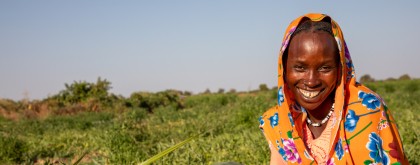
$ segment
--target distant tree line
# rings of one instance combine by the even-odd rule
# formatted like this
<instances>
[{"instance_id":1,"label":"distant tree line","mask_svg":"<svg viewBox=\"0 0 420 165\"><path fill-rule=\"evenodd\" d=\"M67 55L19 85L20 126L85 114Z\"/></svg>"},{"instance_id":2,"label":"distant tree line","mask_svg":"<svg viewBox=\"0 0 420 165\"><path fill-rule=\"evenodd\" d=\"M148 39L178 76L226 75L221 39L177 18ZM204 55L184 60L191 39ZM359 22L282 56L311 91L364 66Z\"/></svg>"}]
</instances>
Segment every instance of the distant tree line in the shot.
<instances>
[{"instance_id":1,"label":"distant tree line","mask_svg":"<svg viewBox=\"0 0 420 165\"><path fill-rule=\"evenodd\" d=\"M126 109L143 109L152 114L157 108L170 106L175 110L183 109L186 106L184 102L185 98L194 94L188 91L168 90L157 92L133 92L129 97L125 97L111 93L109 90L112 89L110 81L98 77L96 82L76 81L64 84L64 89L53 95L41 100L32 100L24 99L19 101L15 101L10 99L0 99L0 116L5 116L8 118L19 118L23 117L28 118L38 118L41 116L74 114L81 112L91 111L96 112L107 110L115 111ZM266 84L260 84L258 90L243 92L237 92L234 88L227 91L221 87L215 92L211 92L209 88L197 95L235 95L245 93L251 93L261 91L270 91Z\"/></svg>"},{"instance_id":2,"label":"distant tree line","mask_svg":"<svg viewBox=\"0 0 420 165\"><path fill-rule=\"evenodd\" d=\"M366 75L361 76L359 82L361 83L376 82L374 81L378 81L376 80L368 74L364 74ZM401 80L411 80L411 78L408 74L405 74L401 75L398 79L394 78L390 77L392 78L388 78L384 80L386 81L390 81Z\"/></svg>"}]
</instances>

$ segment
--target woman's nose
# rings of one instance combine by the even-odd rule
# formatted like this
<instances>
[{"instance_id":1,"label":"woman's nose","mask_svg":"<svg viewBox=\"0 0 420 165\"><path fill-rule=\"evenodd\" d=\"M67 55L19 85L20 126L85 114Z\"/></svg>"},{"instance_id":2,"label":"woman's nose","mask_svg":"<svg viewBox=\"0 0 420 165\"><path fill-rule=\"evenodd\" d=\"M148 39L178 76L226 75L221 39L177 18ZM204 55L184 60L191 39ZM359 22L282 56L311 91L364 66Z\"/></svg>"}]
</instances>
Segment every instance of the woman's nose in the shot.
<instances>
[{"instance_id":1,"label":"woman's nose","mask_svg":"<svg viewBox=\"0 0 420 165\"><path fill-rule=\"evenodd\" d=\"M320 82L318 71L315 71L311 70L313 71L308 71L308 75L307 73L306 76L304 83L307 87L313 88L317 87L321 84L321 80Z\"/></svg>"}]
</instances>

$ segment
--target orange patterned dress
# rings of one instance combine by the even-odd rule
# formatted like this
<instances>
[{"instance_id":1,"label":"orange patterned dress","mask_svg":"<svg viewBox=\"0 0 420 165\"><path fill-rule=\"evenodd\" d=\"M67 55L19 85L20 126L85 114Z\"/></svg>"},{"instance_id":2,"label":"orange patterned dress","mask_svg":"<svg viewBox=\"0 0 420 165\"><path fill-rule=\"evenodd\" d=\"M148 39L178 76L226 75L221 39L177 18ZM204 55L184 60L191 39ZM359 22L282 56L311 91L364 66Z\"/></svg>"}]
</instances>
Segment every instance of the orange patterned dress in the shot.
<instances>
[{"instance_id":1,"label":"orange patterned dress","mask_svg":"<svg viewBox=\"0 0 420 165\"><path fill-rule=\"evenodd\" d=\"M371 90L356 81L354 67L341 30L337 23L331 19L332 29L333 34L339 48L340 53L341 77L339 77L340 84L337 87L335 93L335 108L332 117L329 119L327 127L318 139L313 139L305 121L307 117L307 113L293 98L284 81L282 58L283 53L286 49L289 43L290 38L297 26L304 17L311 19L313 21L319 21L329 16L322 14L306 14L291 22L286 31L280 51L278 63L278 105L265 112L259 119L260 127L270 146L274 148L281 156L286 163L291 164L377 164L392 165L409 163L404 153L402 143L394 120L383 99Z\"/></svg>"}]
</instances>

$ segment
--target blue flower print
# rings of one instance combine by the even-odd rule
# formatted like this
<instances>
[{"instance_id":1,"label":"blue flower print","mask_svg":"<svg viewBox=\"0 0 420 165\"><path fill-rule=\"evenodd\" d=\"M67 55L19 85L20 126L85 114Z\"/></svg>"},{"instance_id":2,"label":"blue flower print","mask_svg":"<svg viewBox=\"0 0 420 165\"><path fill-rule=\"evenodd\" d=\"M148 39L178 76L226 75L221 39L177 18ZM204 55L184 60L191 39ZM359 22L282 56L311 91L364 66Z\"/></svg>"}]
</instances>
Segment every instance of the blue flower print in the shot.
<instances>
[{"instance_id":1,"label":"blue flower print","mask_svg":"<svg viewBox=\"0 0 420 165\"><path fill-rule=\"evenodd\" d=\"M264 126L264 121L262 116L260 116L258 120L259 120L260 126L260 127Z\"/></svg>"},{"instance_id":2,"label":"blue flower print","mask_svg":"<svg viewBox=\"0 0 420 165\"><path fill-rule=\"evenodd\" d=\"M350 71L352 71L354 67L353 62L352 64L350 60L346 58L346 62L347 68L349 68Z\"/></svg>"},{"instance_id":3,"label":"blue flower print","mask_svg":"<svg viewBox=\"0 0 420 165\"><path fill-rule=\"evenodd\" d=\"M358 117L353 110L349 110L347 116L346 114L346 119L344 125L345 129L350 132L353 132L356 126L359 119L359 115Z\"/></svg>"},{"instance_id":4,"label":"blue flower print","mask_svg":"<svg viewBox=\"0 0 420 165\"><path fill-rule=\"evenodd\" d=\"M370 154L369 155L375 162L379 162L385 165L387 165L389 162L390 161L388 156L384 150L382 146L382 140L380 136L379 136L374 132L373 132L369 134L369 141L366 145L367 149L370 150Z\"/></svg>"},{"instance_id":5,"label":"blue flower print","mask_svg":"<svg viewBox=\"0 0 420 165\"><path fill-rule=\"evenodd\" d=\"M347 74L347 80L348 82L351 78L355 77L354 72L354 66L352 62L348 59L346 58Z\"/></svg>"},{"instance_id":6,"label":"blue flower print","mask_svg":"<svg viewBox=\"0 0 420 165\"><path fill-rule=\"evenodd\" d=\"M284 154L286 153L284 149L281 147L280 146L279 142L277 139L276 142L279 154L280 154L285 161L287 161L287 156Z\"/></svg>"},{"instance_id":7,"label":"blue flower print","mask_svg":"<svg viewBox=\"0 0 420 165\"><path fill-rule=\"evenodd\" d=\"M343 145L342 147L342 142L341 137L337 142L335 148L335 153L338 159L341 160L344 154Z\"/></svg>"},{"instance_id":8,"label":"blue flower print","mask_svg":"<svg viewBox=\"0 0 420 165\"><path fill-rule=\"evenodd\" d=\"M281 106L284 101L284 96L283 89L281 86L278 91L278 105Z\"/></svg>"},{"instance_id":9,"label":"blue flower print","mask_svg":"<svg viewBox=\"0 0 420 165\"><path fill-rule=\"evenodd\" d=\"M379 107L380 107L380 101L374 94L370 93L366 93L362 91L361 92L360 90L358 95L359 99L362 99L362 105L366 107L367 107L367 109L375 110L376 109Z\"/></svg>"},{"instance_id":10,"label":"blue flower print","mask_svg":"<svg viewBox=\"0 0 420 165\"><path fill-rule=\"evenodd\" d=\"M284 154L286 153L284 149L280 147L279 146L279 150L278 151L284 160L287 161L287 156Z\"/></svg>"},{"instance_id":11,"label":"blue flower print","mask_svg":"<svg viewBox=\"0 0 420 165\"><path fill-rule=\"evenodd\" d=\"M269 117L270 123L270 124L272 127L273 128L278 125L278 119L279 121L278 114L279 113L275 113L273 116Z\"/></svg>"},{"instance_id":12,"label":"blue flower print","mask_svg":"<svg viewBox=\"0 0 420 165\"><path fill-rule=\"evenodd\" d=\"M288 117L290 122L293 128L294 124L294 123L291 113L288 113Z\"/></svg>"}]
</instances>

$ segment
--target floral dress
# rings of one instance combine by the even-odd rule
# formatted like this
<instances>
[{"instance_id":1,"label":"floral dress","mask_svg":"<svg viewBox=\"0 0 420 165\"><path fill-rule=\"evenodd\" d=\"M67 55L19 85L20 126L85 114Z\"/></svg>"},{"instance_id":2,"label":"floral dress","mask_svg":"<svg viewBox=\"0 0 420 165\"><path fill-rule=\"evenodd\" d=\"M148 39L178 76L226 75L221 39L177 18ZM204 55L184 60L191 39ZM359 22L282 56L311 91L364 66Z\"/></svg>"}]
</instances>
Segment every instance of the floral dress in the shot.
<instances>
[{"instance_id":1,"label":"floral dress","mask_svg":"<svg viewBox=\"0 0 420 165\"><path fill-rule=\"evenodd\" d=\"M274 148L288 164L380 164L388 165L408 164L397 128L396 123L392 116L383 99L375 93L361 84L356 82L354 67L341 30L337 23L331 19L332 29L335 38L340 52L341 75L340 82L335 91L335 109L332 117L328 122L328 135L323 137L327 143L324 145L325 151L317 154L312 151L308 146L314 139L308 138L306 122L307 112L295 101L283 80L283 73L282 55L289 43L290 38L300 21L305 17L315 21L319 21L329 16L322 14L307 14L298 18L291 23L287 29L284 37L282 46L280 50L278 70L278 105L269 109L259 119L260 127L270 146Z\"/></svg>"}]
</instances>

